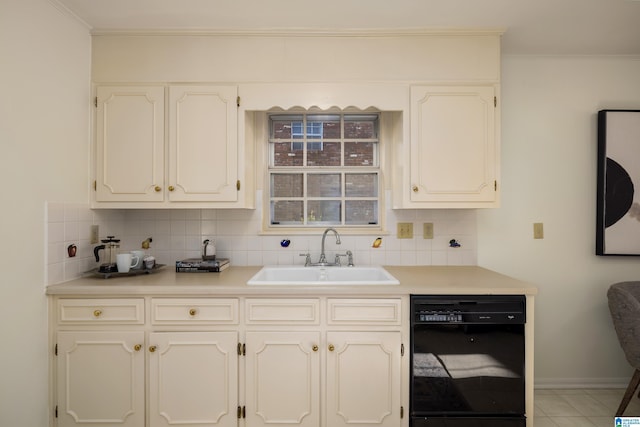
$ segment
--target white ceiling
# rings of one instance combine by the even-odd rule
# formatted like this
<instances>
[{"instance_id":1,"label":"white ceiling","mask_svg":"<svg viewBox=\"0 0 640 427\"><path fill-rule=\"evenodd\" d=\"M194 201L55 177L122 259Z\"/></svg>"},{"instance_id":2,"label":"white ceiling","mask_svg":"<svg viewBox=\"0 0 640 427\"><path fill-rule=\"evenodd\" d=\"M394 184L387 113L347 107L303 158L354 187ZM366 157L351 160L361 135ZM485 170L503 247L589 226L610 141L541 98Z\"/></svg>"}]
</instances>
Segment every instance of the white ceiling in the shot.
<instances>
[{"instance_id":1,"label":"white ceiling","mask_svg":"<svg viewBox=\"0 0 640 427\"><path fill-rule=\"evenodd\" d=\"M640 55L640 0L308 0L49 0L61 4L95 32L131 30L142 31L236 31L259 30L314 30L331 31L419 29L505 29L502 42L503 52L513 54L583 54Z\"/></svg>"}]
</instances>

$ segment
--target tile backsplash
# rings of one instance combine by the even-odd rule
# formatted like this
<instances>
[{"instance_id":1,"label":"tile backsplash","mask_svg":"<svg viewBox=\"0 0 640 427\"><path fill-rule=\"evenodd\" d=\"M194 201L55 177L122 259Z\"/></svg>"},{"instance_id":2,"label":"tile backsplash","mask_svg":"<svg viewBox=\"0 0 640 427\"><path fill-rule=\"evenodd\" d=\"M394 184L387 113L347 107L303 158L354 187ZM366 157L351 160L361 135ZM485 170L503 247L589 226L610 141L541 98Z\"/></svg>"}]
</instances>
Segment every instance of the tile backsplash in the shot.
<instances>
[{"instance_id":1,"label":"tile backsplash","mask_svg":"<svg viewBox=\"0 0 640 427\"><path fill-rule=\"evenodd\" d=\"M152 238L149 254L156 256L157 262L172 267L176 260L200 256L203 239L210 239L215 242L217 256L231 259L231 265L267 265L304 264L304 258L299 254L309 252L315 261L320 252L320 231L310 235L261 235L261 210L168 209L110 209L91 210L88 204L48 202L46 206L46 284L53 284L75 279L99 265L94 258L93 249L97 244L89 244L91 225L99 225L99 239L112 235L121 240L120 252L139 249L146 238ZM335 254L352 250L356 265L477 265L476 235L476 210L394 210L388 209L385 214L388 234L382 235L383 243L379 248L373 248L372 243L379 234L363 235L341 235L342 244L337 246L332 235L326 237L326 251L328 259L332 260ZM396 233L398 221L413 223L414 237L410 239L398 239ZM422 232L424 222L434 223L433 239L424 239ZM77 246L76 257L70 257L66 248L72 244ZM285 248L279 244L285 238L292 242ZM451 247L449 242L454 238L460 247Z\"/></svg>"}]
</instances>

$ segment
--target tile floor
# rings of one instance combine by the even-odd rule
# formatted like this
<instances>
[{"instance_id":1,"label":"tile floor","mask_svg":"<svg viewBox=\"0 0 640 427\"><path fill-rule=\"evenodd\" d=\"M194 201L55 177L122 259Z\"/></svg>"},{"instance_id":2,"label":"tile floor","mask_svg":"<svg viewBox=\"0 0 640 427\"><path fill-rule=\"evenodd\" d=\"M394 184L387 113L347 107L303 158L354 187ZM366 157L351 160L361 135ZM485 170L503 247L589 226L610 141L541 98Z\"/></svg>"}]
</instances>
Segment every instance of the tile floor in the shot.
<instances>
[{"instance_id":1,"label":"tile floor","mask_svg":"<svg viewBox=\"0 0 640 427\"><path fill-rule=\"evenodd\" d=\"M535 389L535 398L534 427L614 427L614 416L624 393L624 389ZM636 416L640 417L640 401L636 394L625 411L624 416L632 417Z\"/></svg>"}]
</instances>

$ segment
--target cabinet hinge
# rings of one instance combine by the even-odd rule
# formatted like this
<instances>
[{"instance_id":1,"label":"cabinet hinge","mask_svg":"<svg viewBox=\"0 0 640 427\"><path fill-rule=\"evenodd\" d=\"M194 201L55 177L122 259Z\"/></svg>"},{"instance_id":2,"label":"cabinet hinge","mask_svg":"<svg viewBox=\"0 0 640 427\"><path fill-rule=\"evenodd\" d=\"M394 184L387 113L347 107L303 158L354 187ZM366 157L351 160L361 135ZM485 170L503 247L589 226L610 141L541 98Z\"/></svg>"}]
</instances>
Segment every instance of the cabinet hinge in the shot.
<instances>
[{"instance_id":1,"label":"cabinet hinge","mask_svg":"<svg viewBox=\"0 0 640 427\"><path fill-rule=\"evenodd\" d=\"M401 343L401 356L404 356L404 345L405 344Z\"/></svg>"},{"instance_id":2,"label":"cabinet hinge","mask_svg":"<svg viewBox=\"0 0 640 427\"><path fill-rule=\"evenodd\" d=\"M58 418L58 405L55 406L54 414L55 418Z\"/></svg>"},{"instance_id":3,"label":"cabinet hinge","mask_svg":"<svg viewBox=\"0 0 640 427\"><path fill-rule=\"evenodd\" d=\"M405 407L401 406L400 411L400 417L401 419L404 418L404 408Z\"/></svg>"},{"instance_id":4,"label":"cabinet hinge","mask_svg":"<svg viewBox=\"0 0 640 427\"><path fill-rule=\"evenodd\" d=\"M498 97L494 96L494 107L497 107L497 98Z\"/></svg>"},{"instance_id":5,"label":"cabinet hinge","mask_svg":"<svg viewBox=\"0 0 640 427\"><path fill-rule=\"evenodd\" d=\"M238 343L237 348L237 353L239 356L243 356L246 355L246 345L241 343Z\"/></svg>"},{"instance_id":6,"label":"cabinet hinge","mask_svg":"<svg viewBox=\"0 0 640 427\"><path fill-rule=\"evenodd\" d=\"M239 180L237 180L237 184L236 185L237 191L240 191L241 187L241 181Z\"/></svg>"},{"instance_id":7,"label":"cabinet hinge","mask_svg":"<svg viewBox=\"0 0 640 427\"><path fill-rule=\"evenodd\" d=\"M98 181L94 180L93 185L93 190L96 191L97 191L97 182Z\"/></svg>"},{"instance_id":8,"label":"cabinet hinge","mask_svg":"<svg viewBox=\"0 0 640 427\"><path fill-rule=\"evenodd\" d=\"M494 180L494 191L497 191L497 180Z\"/></svg>"},{"instance_id":9,"label":"cabinet hinge","mask_svg":"<svg viewBox=\"0 0 640 427\"><path fill-rule=\"evenodd\" d=\"M237 96L237 107L240 107L241 100L240 96Z\"/></svg>"},{"instance_id":10,"label":"cabinet hinge","mask_svg":"<svg viewBox=\"0 0 640 427\"><path fill-rule=\"evenodd\" d=\"M97 109L98 103L98 97L95 97L94 101L94 105Z\"/></svg>"},{"instance_id":11,"label":"cabinet hinge","mask_svg":"<svg viewBox=\"0 0 640 427\"><path fill-rule=\"evenodd\" d=\"M57 356L58 354L58 345L56 342L54 349L54 355Z\"/></svg>"},{"instance_id":12,"label":"cabinet hinge","mask_svg":"<svg viewBox=\"0 0 640 427\"><path fill-rule=\"evenodd\" d=\"M246 418L246 411L245 406L238 406L237 409L237 419Z\"/></svg>"}]
</instances>

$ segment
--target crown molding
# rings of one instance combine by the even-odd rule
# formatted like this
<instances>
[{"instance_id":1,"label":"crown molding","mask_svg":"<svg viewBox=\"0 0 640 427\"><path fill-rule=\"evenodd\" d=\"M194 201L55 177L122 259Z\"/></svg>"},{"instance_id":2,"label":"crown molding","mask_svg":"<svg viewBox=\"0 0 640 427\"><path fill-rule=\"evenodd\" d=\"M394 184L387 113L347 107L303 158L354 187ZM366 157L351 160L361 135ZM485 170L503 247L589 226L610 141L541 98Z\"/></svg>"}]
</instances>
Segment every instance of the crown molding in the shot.
<instances>
[{"instance_id":1,"label":"crown molding","mask_svg":"<svg viewBox=\"0 0 640 427\"><path fill-rule=\"evenodd\" d=\"M503 28L409 28L405 29L395 28L361 29L329 29L293 28L288 29L278 28L267 28L263 29L156 29L152 30L146 29L92 29L91 34L95 36L208 36L231 37L398 37L421 36L500 36L507 30Z\"/></svg>"}]
</instances>

